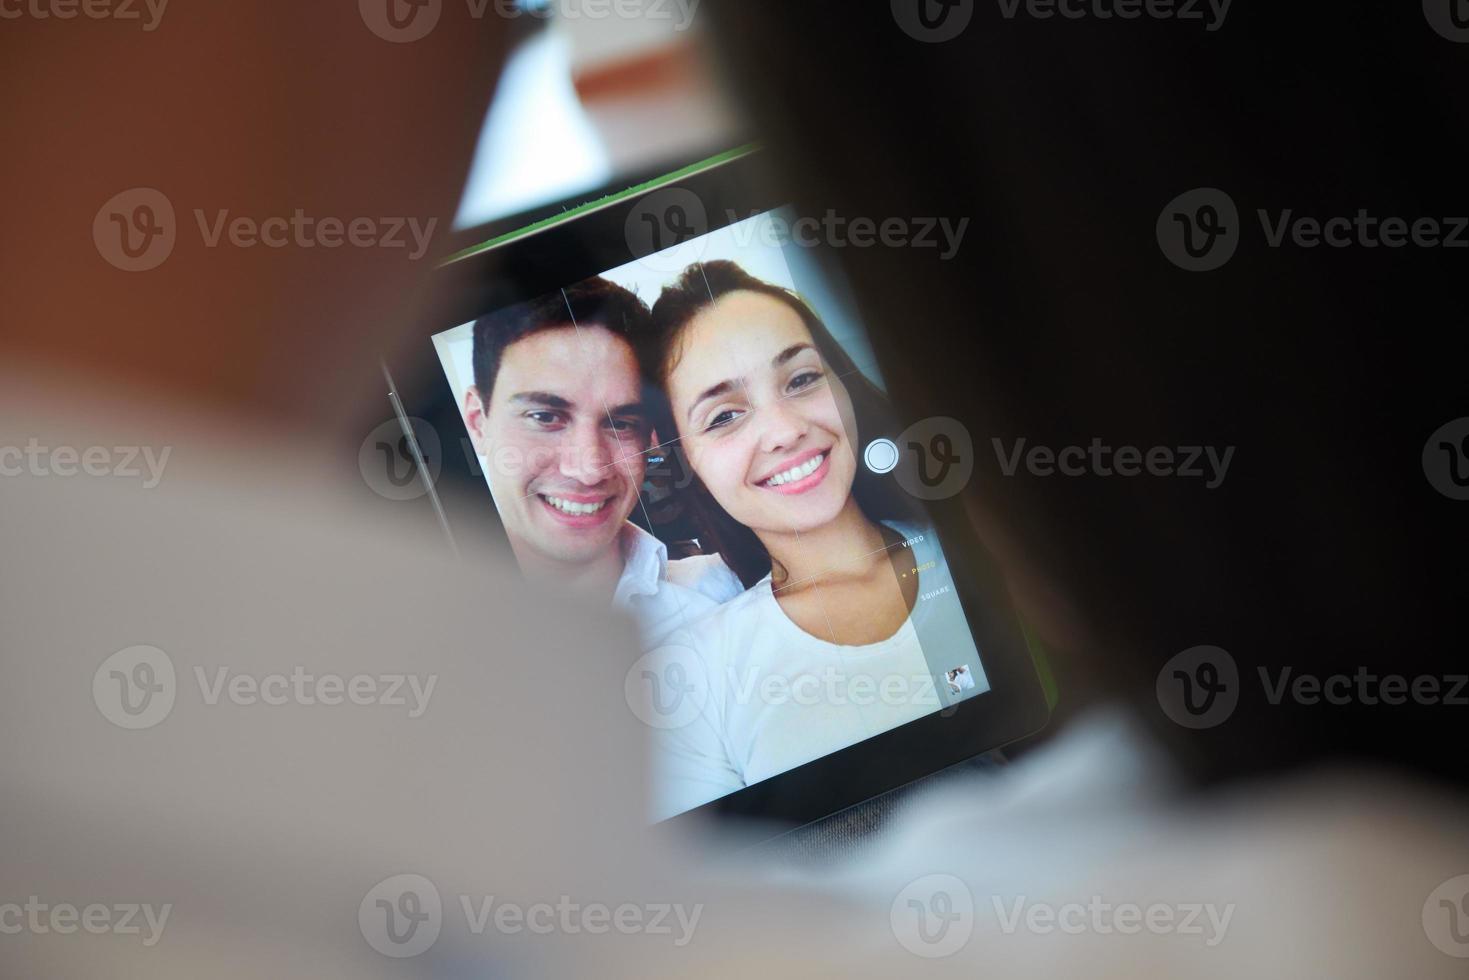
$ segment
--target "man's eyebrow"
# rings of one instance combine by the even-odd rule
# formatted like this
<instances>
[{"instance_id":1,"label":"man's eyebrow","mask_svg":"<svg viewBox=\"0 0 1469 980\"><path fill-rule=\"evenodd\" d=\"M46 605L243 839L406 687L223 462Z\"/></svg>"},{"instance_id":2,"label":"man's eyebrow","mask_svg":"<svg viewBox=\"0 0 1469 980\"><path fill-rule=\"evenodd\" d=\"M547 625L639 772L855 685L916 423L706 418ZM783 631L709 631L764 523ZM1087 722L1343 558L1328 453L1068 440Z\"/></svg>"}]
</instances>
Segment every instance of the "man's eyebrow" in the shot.
<instances>
[{"instance_id":1,"label":"man's eyebrow","mask_svg":"<svg viewBox=\"0 0 1469 980\"><path fill-rule=\"evenodd\" d=\"M620 416L634 416L641 417L647 415L647 410L645 406L642 402L634 402L612 407L608 410L608 414L615 417Z\"/></svg>"},{"instance_id":2,"label":"man's eyebrow","mask_svg":"<svg viewBox=\"0 0 1469 980\"><path fill-rule=\"evenodd\" d=\"M509 398L510 402L538 405L563 410L574 408L574 403L560 396L546 392L534 391L517 393Z\"/></svg>"},{"instance_id":3,"label":"man's eyebrow","mask_svg":"<svg viewBox=\"0 0 1469 980\"><path fill-rule=\"evenodd\" d=\"M772 361L773 366L779 367L787 362L805 350L814 348L811 343L802 342L793 345L780 352Z\"/></svg>"},{"instance_id":4,"label":"man's eyebrow","mask_svg":"<svg viewBox=\"0 0 1469 980\"><path fill-rule=\"evenodd\" d=\"M732 380L725 380L714 385L707 389L698 396L691 405L687 414L687 420L692 422L695 410L705 401L715 397L726 395L735 389L736 383Z\"/></svg>"}]
</instances>

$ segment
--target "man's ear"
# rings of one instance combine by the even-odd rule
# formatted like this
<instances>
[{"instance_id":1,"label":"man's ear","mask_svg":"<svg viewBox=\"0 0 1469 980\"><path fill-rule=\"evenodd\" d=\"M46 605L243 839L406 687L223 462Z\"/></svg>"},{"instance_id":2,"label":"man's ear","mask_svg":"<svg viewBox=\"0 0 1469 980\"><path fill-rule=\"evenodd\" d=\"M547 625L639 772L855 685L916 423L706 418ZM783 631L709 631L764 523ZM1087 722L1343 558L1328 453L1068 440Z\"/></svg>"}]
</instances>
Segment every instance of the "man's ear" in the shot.
<instances>
[{"instance_id":1,"label":"man's ear","mask_svg":"<svg viewBox=\"0 0 1469 980\"><path fill-rule=\"evenodd\" d=\"M471 441L477 454L481 456L489 456L488 439L484 431L486 420L487 408L476 386L470 386L465 393L463 401L463 412L466 426L470 434Z\"/></svg>"}]
</instances>

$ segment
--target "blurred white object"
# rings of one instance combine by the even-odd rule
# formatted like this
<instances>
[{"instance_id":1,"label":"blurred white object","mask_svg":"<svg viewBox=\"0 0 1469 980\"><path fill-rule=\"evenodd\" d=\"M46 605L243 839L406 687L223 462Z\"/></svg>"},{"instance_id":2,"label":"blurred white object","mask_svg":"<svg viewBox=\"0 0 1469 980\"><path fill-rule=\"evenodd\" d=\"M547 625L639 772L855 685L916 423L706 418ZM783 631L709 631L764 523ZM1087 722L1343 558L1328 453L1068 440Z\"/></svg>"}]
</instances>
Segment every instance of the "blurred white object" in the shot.
<instances>
[{"instance_id":1,"label":"blurred white object","mask_svg":"<svg viewBox=\"0 0 1469 980\"><path fill-rule=\"evenodd\" d=\"M612 179L612 166L606 150L580 102L572 81L572 55L570 42L553 27L538 32L515 49L507 61L480 137L455 224L460 228L482 224L606 184Z\"/></svg>"}]
</instances>

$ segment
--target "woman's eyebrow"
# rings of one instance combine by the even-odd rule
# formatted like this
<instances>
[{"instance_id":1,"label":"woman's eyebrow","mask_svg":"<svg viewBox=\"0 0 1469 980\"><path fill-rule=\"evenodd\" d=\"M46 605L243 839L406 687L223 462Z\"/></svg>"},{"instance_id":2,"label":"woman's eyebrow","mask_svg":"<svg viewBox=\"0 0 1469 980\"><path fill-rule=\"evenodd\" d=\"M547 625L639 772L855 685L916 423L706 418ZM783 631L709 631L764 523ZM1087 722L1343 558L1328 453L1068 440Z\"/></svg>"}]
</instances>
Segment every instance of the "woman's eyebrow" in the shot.
<instances>
[{"instance_id":1,"label":"woman's eyebrow","mask_svg":"<svg viewBox=\"0 0 1469 980\"><path fill-rule=\"evenodd\" d=\"M735 389L737 383L733 380L725 380L710 387L700 394L691 405L687 413L687 421L692 422L695 411L703 402L712 398L727 395Z\"/></svg>"},{"instance_id":2,"label":"woman's eyebrow","mask_svg":"<svg viewBox=\"0 0 1469 980\"><path fill-rule=\"evenodd\" d=\"M813 345L809 343L804 342L793 345L780 352L772 361L772 365L778 367L784 364L805 350L812 349Z\"/></svg>"},{"instance_id":3,"label":"woman's eyebrow","mask_svg":"<svg viewBox=\"0 0 1469 980\"><path fill-rule=\"evenodd\" d=\"M710 387L697 396L687 412L687 420L692 422L696 409L706 400L728 394L736 388L736 380L725 380ZM814 349L813 343L805 342L799 342L788 347L776 355L771 362L773 366L778 367L786 363L804 351Z\"/></svg>"}]
</instances>

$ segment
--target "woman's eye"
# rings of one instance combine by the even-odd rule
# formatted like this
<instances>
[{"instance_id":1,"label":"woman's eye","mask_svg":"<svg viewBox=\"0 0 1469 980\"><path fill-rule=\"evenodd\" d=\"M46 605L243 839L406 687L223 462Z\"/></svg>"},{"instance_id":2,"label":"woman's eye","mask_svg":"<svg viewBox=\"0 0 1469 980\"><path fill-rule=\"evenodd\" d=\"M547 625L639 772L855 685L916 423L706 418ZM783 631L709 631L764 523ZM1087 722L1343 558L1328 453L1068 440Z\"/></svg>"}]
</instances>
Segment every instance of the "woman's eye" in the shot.
<instances>
[{"instance_id":1,"label":"woman's eye","mask_svg":"<svg viewBox=\"0 0 1469 980\"><path fill-rule=\"evenodd\" d=\"M793 391L808 387L816 383L822 379L822 374L818 371L805 371L793 377L788 383L788 389Z\"/></svg>"},{"instance_id":2,"label":"woman's eye","mask_svg":"<svg viewBox=\"0 0 1469 980\"><path fill-rule=\"evenodd\" d=\"M728 409L720 412L711 418L705 429L715 429L728 425L740 417L742 413L732 409Z\"/></svg>"}]
</instances>

